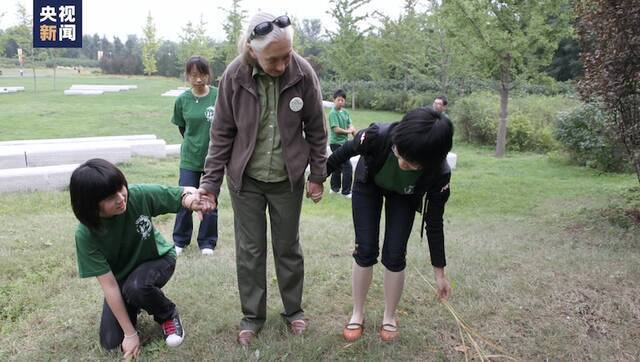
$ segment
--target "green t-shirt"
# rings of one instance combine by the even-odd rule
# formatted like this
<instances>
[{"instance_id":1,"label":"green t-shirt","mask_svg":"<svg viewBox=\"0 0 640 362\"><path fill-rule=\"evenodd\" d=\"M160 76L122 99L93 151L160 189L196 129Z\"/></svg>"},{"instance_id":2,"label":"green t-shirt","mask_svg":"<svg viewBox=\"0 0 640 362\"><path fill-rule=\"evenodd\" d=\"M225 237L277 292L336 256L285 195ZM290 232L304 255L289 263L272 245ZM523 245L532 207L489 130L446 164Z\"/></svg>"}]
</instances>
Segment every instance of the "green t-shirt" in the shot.
<instances>
[{"instance_id":1,"label":"green t-shirt","mask_svg":"<svg viewBox=\"0 0 640 362\"><path fill-rule=\"evenodd\" d=\"M336 134L333 128L337 127L341 128L345 130L352 124L350 116L347 111L343 108L339 111L334 108L329 112L329 126L330 130L329 143L332 144L338 144L343 145L348 139L348 134Z\"/></svg>"},{"instance_id":2,"label":"green t-shirt","mask_svg":"<svg viewBox=\"0 0 640 362\"><path fill-rule=\"evenodd\" d=\"M205 97L195 97L191 90L186 90L177 98L174 106L174 110L171 122L177 126L185 128L184 138L181 147L181 155L180 168L195 171L203 171L204 162L207 154L210 137L210 129L215 117L215 106L217 95L217 88L210 86L210 91Z\"/></svg>"},{"instance_id":3,"label":"green t-shirt","mask_svg":"<svg viewBox=\"0 0 640 362\"><path fill-rule=\"evenodd\" d=\"M168 242L154 227L151 218L158 215L169 213L176 213L181 205L182 187L167 187L151 184L129 185L129 193L126 212L111 218L102 219L103 230L98 232L92 231L82 224L78 225L75 236L79 276L82 278L99 276L112 271L116 279L120 281L127 277L135 268L144 262L157 259L168 253L175 257L175 251L173 243Z\"/></svg>"},{"instance_id":4,"label":"green t-shirt","mask_svg":"<svg viewBox=\"0 0 640 362\"><path fill-rule=\"evenodd\" d=\"M422 175L423 171L406 171L401 169L398 164L398 160L392 151L385 162L385 163L378 173L374 176L374 182L380 187L387 190L395 192L402 195L414 194L415 184L419 177Z\"/></svg>"}]
</instances>

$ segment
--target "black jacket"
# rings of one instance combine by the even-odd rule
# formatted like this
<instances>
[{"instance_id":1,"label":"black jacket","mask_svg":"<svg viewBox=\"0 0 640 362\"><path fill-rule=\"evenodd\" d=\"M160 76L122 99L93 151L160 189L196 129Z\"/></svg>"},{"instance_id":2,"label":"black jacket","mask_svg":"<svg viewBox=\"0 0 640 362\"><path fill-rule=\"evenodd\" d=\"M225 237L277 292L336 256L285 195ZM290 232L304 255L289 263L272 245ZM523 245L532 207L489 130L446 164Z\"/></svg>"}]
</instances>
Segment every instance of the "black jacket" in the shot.
<instances>
[{"instance_id":1,"label":"black jacket","mask_svg":"<svg viewBox=\"0 0 640 362\"><path fill-rule=\"evenodd\" d=\"M416 212L422 212L421 238L426 229L432 265L438 267L444 267L446 263L444 244L443 217L445 205L450 195L449 183L451 176L450 168L445 158L438 169L432 170L426 170L416 182L414 194ZM348 141L341 147L332 153L327 162L327 175L340 169L340 165L356 155L361 156L355 170L355 182L367 183L373 182L373 178L382 167L392 151L391 132L397 123L385 124L372 123L369 127L359 131L352 140Z\"/></svg>"}]
</instances>

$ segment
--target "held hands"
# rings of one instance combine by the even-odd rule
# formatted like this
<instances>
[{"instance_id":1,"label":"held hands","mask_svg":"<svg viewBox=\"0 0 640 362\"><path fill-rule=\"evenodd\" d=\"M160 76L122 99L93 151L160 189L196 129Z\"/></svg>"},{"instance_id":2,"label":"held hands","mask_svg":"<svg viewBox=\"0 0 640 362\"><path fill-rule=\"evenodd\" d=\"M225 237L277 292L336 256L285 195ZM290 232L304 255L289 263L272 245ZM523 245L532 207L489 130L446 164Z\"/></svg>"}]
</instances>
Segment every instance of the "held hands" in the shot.
<instances>
[{"instance_id":1,"label":"held hands","mask_svg":"<svg viewBox=\"0 0 640 362\"><path fill-rule=\"evenodd\" d=\"M123 356L124 360L130 360L133 358L137 358L140 352L140 340L137 332L129 336L125 334L121 345L122 349L124 355Z\"/></svg>"},{"instance_id":2,"label":"held hands","mask_svg":"<svg viewBox=\"0 0 640 362\"><path fill-rule=\"evenodd\" d=\"M319 202L322 198L323 194L323 184L316 183L311 181L307 181L307 188L306 197L312 199L314 203L315 203Z\"/></svg>"},{"instance_id":3,"label":"held hands","mask_svg":"<svg viewBox=\"0 0 640 362\"><path fill-rule=\"evenodd\" d=\"M440 268L434 267L435 276L436 282L436 293L438 298L442 301L447 301L452 292L451 288L450 283L446 278L444 274L444 268Z\"/></svg>"},{"instance_id":4,"label":"held hands","mask_svg":"<svg viewBox=\"0 0 640 362\"><path fill-rule=\"evenodd\" d=\"M202 204L202 212L209 212L214 210L217 206L217 199L215 195L215 194L209 192L202 188L200 188L196 190Z\"/></svg>"},{"instance_id":5,"label":"held hands","mask_svg":"<svg viewBox=\"0 0 640 362\"><path fill-rule=\"evenodd\" d=\"M183 187L182 202L182 206L193 211L196 211L198 216L199 220L203 220L203 216L202 213L205 209L205 201L202 200L201 195L196 188L188 186Z\"/></svg>"}]
</instances>

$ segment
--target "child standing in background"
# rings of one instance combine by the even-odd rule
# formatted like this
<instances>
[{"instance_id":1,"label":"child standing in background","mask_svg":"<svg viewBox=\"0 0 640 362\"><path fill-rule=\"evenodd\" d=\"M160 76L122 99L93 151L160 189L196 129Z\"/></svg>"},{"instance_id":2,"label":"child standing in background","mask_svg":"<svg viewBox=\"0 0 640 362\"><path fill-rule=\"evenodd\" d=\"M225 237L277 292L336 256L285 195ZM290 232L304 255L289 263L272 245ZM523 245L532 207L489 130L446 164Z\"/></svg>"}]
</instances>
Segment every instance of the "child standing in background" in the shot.
<instances>
[{"instance_id":1,"label":"child standing in background","mask_svg":"<svg viewBox=\"0 0 640 362\"><path fill-rule=\"evenodd\" d=\"M347 141L350 134L355 135L356 130L353 126L349 113L343 108L346 100L346 94L342 89L338 89L334 93L333 97L335 106L329 113L329 123L330 133L329 140L330 148L332 152L338 149ZM335 172L331 175L330 184L331 188L329 193L337 193L341 190L344 197L351 198L352 174L353 172L350 160L347 160L340 165L341 172Z\"/></svg>"}]
</instances>

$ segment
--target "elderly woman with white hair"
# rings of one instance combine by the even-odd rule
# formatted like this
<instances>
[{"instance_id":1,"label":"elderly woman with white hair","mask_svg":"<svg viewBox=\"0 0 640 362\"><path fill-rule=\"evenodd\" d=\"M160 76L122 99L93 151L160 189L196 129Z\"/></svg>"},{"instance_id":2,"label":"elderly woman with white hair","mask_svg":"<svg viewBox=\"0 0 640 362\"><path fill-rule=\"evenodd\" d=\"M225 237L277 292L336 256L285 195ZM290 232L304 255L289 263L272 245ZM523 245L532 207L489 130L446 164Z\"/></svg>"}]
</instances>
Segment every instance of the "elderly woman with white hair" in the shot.
<instances>
[{"instance_id":1,"label":"elderly woman with white hair","mask_svg":"<svg viewBox=\"0 0 640 362\"><path fill-rule=\"evenodd\" d=\"M199 191L212 210L216 205L225 170L234 216L237 273L238 285L243 315L237 340L243 347L248 345L265 323L267 286L266 276L267 232L266 210L268 209L277 280L284 308L282 315L294 335L302 334L309 325L302 308L304 271L302 250L299 241L299 222L305 183L305 168L310 165L310 173L306 182L306 195L316 203L322 198L325 173L327 136L319 82L310 64L292 49L293 31L290 20L286 15L276 16L266 13L258 13L250 21L246 31L239 41L239 56L227 67L220 82L210 143Z\"/></svg>"}]
</instances>

